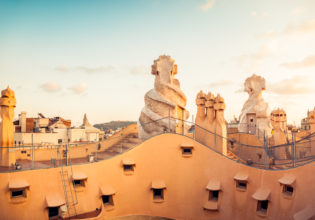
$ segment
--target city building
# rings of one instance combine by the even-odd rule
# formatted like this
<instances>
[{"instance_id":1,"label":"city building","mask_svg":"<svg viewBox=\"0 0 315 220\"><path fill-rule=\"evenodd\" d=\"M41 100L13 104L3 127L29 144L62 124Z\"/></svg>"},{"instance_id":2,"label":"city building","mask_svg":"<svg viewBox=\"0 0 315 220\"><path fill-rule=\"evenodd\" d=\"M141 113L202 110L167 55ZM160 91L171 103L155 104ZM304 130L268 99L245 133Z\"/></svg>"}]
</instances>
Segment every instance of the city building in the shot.
<instances>
[{"instance_id":1,"label":"city building","mask_svg":"<svg viewBox=\"0 0 315 220\"><path fill-rule=\"evenodd\" d=\"M267 116L267 103L258 95L245 104L252 108L256 98L261 101L264 107L262 116L255 107L248 112L248 108L243 109L241 120L246 125L229 134L224 114L226 107L224 98L217 94L199 92L196 96L197 114L193 129L183 121L188 113L181 104L181 110L177 108L184 99L178 99L180 93L179 82L171 78L177 69L173 59L163 56L170 61L155 64L152 68L159 71L160 76L174 80L169 82L159 81L154 86L159 91L164 91L165 87L175 89L163 102L158 102L158 93L149 97L155 101L148 99L145 107L140 114L138 125L132 124L122 129L105 140L76 146L61 144L49 148L41 146L34 148L15 146L13 120L16 103L14 91L9 88L2 91L0 101L0 115L2 120L0 126L1 153L0 180L0 213L2 219L89 219L94 220L117 219L196 219L200 220L213 219L253 219L306 220L315 219L315 170L315 131L313 114L309 114L311 127L308 133L293 131L291 139L286 140L286 114L284 110L277 109ZM17 123L22 134L30 132L34 140L34 135L56 133L69 142L96 141L101 133L89 123L85 114L82 125L78 128L68 127L61 119L57 120L51 128L46 118L40 116L41 120L33 119L33 129L27 127L26 115L20 114L22 123ZM248 113L263 126L266 135L260 136L258 130L247 130L252 122ZM174 107L172 117L164 118L169 114L164 102ZM155 118L154 109L158 111L160 118ZM42 136L38 136L38 141L47 140ZM58 137L50 138L58 143ZM262 85L256 90L261 93ZM273 132L266 134L273 126ZM251 115L256 110L255 117ZM171 82L176 85L169 86Z\"/></svg>"},{"instance_id":2,"label":"city building","mask_svg":"<svg viewBox=\"0 0 315 220\"><path fill-rule=\"evenodd\" d=\"M15 129L14 138L14 142L15 146L45 145L51 145L71 143L94 142L101 141L104 135L103 132L96 128L91 125L88 121L86 114L84 115L83 124L79 127L71 127L71 120L66 120L61 117L48 118L39 112L38 117L34 118L30 118L26 117L26 112L21 112L18 120L14 121Z\"/></svg>"},{"instance_id":3,"label":"city building","mask_svg":"<svg viewBox=\"0 0 315 220\"><path fill-rule=\"evenodd\" d=\"M314 110L310 111L307 112L307 117L302 119L301 122L301 129L304 130L311 130L311 126L315 126L314 123L315 125L315 107Z\"/></svg>"}]
</instances>

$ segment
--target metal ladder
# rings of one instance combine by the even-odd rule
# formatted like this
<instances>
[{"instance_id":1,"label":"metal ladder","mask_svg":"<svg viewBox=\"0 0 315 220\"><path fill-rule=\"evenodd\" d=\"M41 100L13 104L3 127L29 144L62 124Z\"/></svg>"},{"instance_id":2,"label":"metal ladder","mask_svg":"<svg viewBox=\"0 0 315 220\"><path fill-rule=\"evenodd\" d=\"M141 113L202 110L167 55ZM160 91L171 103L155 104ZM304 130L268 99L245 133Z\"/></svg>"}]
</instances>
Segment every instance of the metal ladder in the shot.
<instances>
[{"instance_id":1,"label":"metal ladder","mask_svg":"<svg viewBox=\"0 0 315 220\"><path fill-rule=\"evenodd\" d=\"M78 203L78 201L75 188L74 187L71 178L69 178L68 171L64 169L64 166L62 162L61 163L61 168L60 173L65 197L67 209L68 216L69 220L71 216L76 216L77 214L75 205L76 206ZM69 155L69 165L71 169L71 177L73 173L72 170L71 162L70 158L70 154L66 153ZM62 161L62 157L61 160L59 161Z\"/></svg>"}]
</instances>

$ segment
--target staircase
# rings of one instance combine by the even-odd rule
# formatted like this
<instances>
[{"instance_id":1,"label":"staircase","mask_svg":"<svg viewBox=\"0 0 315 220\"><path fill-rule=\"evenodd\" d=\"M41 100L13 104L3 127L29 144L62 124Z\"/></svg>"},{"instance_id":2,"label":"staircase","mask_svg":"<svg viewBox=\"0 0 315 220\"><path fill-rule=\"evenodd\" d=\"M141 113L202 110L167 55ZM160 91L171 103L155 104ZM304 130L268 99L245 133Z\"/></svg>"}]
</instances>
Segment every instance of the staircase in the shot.
<instances>
[{"instance_id":1,"label":"staircase","mask_svg":"<svg viewBox=\"0 0 315 220\"><path fill-rule=\"evenodd\" d=\"M239 157L234 154L234 153L229 150L227 150L227 155L226 156L231 159L235 161L238 161L239 159ZM240 159L240 162L246 164L246 163L247 162L242 159Z\"/></svg>"},{"instance_id":2,"label":"staircase","mask_svg":"<svg viewBox=\"0 0 315 220\"><path fill-rule=\"evenodd\" d=\"M112 154L118 154L126 151L133 148L141 143L142 141L143 140L139 139L137 134L129 134L120 141L114 145L104 151L107 153Z\"/></svg>"},{"instance_id":3,"label":"staircase","mask_svg":"<svg viewBox=\"0 0 315 220\"><path fill-rule=\"evenodd\" d=\"M69 165L71 169L71 174L69 177L68 171L64 169L64 167L62 164L61 167L60 173L63 187L65 199L67 210L67 216L70 220L70 217L78 215L77 214L75 205L76 206L78 203L76 192L71 179L72 173L72 168L70 160L70 155L68 152L69 160Z\"/></svg>"}]
</instances>

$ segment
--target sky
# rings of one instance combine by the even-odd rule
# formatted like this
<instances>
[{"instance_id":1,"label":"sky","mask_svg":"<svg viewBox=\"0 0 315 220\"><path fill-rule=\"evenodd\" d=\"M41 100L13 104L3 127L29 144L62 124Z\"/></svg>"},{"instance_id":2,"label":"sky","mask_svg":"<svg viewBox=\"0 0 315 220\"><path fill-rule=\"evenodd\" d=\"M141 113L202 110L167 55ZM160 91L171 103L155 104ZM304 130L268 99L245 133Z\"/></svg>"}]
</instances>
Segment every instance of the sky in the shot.
<instances>
[{"instance_id":1,"label":"sky","mask_svg":"<svg viewBox=\"0 0 315 220\"><path fill-rule=\"evenodd\" d=\"M176 77L180 82L182 91L187 95L187 108L191 116L196 114L195 97L199 91L218 93L225 99L226 105L225 117L228 121L240 115L242 107L249 95L243 91L244 80L255 73L266 78L267 88L263 95L271 110L279 107L284 109L287 113L289 123L299 125L302 118L306 116L308 109L314 109L315 79L315 0L237 0L117 0L113 1L99 0L56 0L52 1L16 0L0 0L0 90L5 89L9 85L15 92L17 102L15 117L22 111L26 111L29 117L36 117L38 112L48 117L60 116L71 120L74 126L82 123L84 113L87 113L90 123L94 124L115 120L137 120L144 105L144 94L154 86L154 76L150 74L153 61L163 54L170 55L178 66L178 73Z\"/></svg>"}]
</instances>

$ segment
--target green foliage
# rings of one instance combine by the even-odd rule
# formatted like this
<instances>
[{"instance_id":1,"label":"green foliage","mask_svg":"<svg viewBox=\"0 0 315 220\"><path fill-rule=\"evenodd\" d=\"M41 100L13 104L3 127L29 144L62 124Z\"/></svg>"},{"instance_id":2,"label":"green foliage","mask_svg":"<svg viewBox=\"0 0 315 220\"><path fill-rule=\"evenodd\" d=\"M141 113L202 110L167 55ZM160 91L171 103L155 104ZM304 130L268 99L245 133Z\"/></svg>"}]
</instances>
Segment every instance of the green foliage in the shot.
<instances>
[{"instance_id":1,"label":"green foliage","mask_svg":"<svg viewBox=\"0 0 315 220\"><path fill-rule=\"evenodd\" d=\"M122 128L127 126L131 124L135 124L138 122L132 121L112 121L110 122L98 124L95 124L94 127L99 128L97 129L103 130L105 131L110 129L115 130L118 128Z\"/></svg>"}]
</instances>

